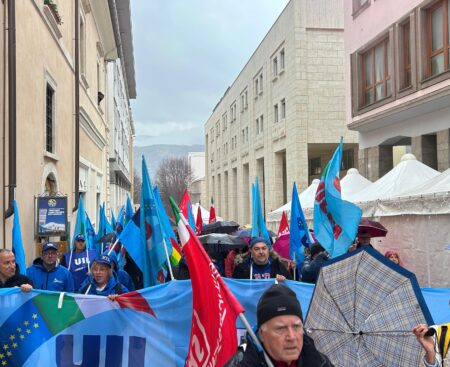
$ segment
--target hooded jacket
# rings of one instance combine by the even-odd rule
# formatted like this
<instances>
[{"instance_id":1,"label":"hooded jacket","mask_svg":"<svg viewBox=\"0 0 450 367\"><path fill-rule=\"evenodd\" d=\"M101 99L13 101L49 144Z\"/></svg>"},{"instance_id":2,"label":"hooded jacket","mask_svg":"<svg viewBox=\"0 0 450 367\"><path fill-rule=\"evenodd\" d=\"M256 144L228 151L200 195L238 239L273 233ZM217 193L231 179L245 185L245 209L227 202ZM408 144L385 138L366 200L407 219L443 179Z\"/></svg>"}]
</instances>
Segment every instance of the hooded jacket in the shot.
<instances>
[{"instance_id":1,"label":"hooded jacket","mask_svg":"<svg viewBox=\"0 0 450 367\"><path fill-rule=\"evenodd\" d=\"M53 268L49 271L44 267L42 258L39 257L33 261L33 265L27 268L27 276L31 279L34 284L35 288L39 289L63 292L74 292L74 284L72 276L70 272L64 267L58 264Z\"/></svg>"},{"instance_id":2,"label":"hooded jacket","mask_svg":"<svg viewBox=\"0 0 450 367\"><path fill-rule=\"evenodd\" d=\"M95 280L91 275L81 286L79 292L83 294L106 296L114 294L120 294L127 293L129 290L122 284L118 281L114 275L110 277L106 285L102 290L98 290L97 287L98 286ZM86 294L86 292L89 288L89 290Z\"/></svg>"}]
</instances>

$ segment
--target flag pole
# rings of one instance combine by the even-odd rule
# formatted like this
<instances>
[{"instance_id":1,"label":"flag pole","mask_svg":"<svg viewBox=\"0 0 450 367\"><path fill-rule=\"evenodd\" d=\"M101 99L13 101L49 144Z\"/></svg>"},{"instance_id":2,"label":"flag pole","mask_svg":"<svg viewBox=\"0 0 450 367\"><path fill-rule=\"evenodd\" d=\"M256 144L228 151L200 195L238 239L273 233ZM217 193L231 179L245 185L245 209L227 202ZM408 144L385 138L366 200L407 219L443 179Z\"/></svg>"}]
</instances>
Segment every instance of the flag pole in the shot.
<instances>
[{"instance_id":1,"label":"flag pole","mask_svg":"<svg viewBox=\"0 0 450 367\"><path fill-rule=\"evenodd\" d=\"M114 249L118 242L119 242L119 237L110 248L107 254L109 256Z\"/></svg>"},{"instance_id":2,"label":"flag pole","mask_svg":"<svg viewBox=\"0 0 450 367\"><path fill-rule=\"evenodd\" d=\"M71 249L69 261L68 268L69 272L70 270L71 264L73 252L73 249Z\"/></svg>"},{"instance_id":3,"label":"flag pole","mask_svg":"<svg viewBox=\"0 0 450 367\"><path fill-rule=\"evenodd\" d=\"M168 265L169 268L169 272L172 280L176 280L175 279L173 275L172 267L170 261L167 247L166 243L165 236L163 236L163 240L165 252ZM159 213L158 216L159 218Z\"/></svg>"},{"instance_id":4,"label":"flag pole","mask_svg":"<svg viewBox=\"0 0 450 367\"><path fill-rule=\"evenodd\" d=\"M244 325L247 331L253 340L257 347L261 349L263 351L265 360L268 367L274 367L273 363L272 362L261 344L260 340L258 339L248 321L243 313L242 313L238 315L240 320Z\"/></svg>"}]
</instances>

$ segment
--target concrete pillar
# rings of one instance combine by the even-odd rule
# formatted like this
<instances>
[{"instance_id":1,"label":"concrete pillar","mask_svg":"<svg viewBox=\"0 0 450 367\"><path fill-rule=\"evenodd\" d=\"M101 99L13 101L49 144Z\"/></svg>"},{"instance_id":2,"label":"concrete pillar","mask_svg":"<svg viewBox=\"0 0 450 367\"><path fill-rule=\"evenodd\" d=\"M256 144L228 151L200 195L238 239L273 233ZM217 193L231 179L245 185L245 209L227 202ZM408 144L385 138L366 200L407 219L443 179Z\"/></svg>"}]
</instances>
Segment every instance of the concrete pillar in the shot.
<instances>
[{"instance_id":1,"label":"concrete pillar","mask_svg":"<svg viewBox=\"0 0 450 367\"><path fill-rule=\"evenodd\" d=\"M442 172L450 167L450 129L447 129L437 132L437 169Z\"/></svg>"},{"instance_id":2,"label":"concrete pillar","mask_svg":"<svg viewBox=\"0 0 450 367\"><path fill-rule=\"evenodd\" d=\"M390 170L392 169L393 165L393 157L392 146L386 146L380 146L367 148L359 151L359 156L358 160L359 164L359 172L363 175L368 179L373 182L380 178Z\"/></svg>"},{"instance_id":3,"label":"concrete pillar","mask_svg":"<svg viewBox=\"0 0 450 367\"><path fill-rule=\"evenodd\" d=\"M412 152L418 160L432 168L437 169L437 139L436 135L420 135L422 136L413 137L411 140L411 144Z\"/></svg>"}]
</instances>

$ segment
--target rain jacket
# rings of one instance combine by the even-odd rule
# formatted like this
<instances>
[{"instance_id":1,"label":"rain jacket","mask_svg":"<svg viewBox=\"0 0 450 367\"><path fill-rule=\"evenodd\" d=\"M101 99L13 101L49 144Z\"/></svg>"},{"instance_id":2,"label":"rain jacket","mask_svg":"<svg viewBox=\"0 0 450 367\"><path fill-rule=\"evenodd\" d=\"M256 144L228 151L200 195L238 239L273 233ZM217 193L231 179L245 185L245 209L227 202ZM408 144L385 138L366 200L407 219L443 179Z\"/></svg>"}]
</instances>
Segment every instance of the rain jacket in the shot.
<instances>
[{"instance_id":1,"label":"rain jacket","mask_svg":"<svg viewBox=\"0 0 450 367\"><path fill-rule=\"evenodd\" d=\"M316 283L320 272L321 268L327 260L328 258L324 253L320 253L312 260L306 260L303 265L301 270L302 278L301 277L302 282L311 283Z\"/></svg>"},{"instance_id":2,"label":"rain jacket","mask_svg":"<svg viewBox=\"0 0 450 367\"><path fill-rule=\"evenodd\" d=\"M129 291L126 287L117 280L115 276L110 277L107 284L103 290L97 290L97 284L94 278L91 276L83 282L78 293L87 294L105 296L109 295L116 294L120 295ZM88 293L85 292L89 289Z\"/></svg>"},{"instance_id":3,"label":"rain jacket","mask_svg":"<svg viewBox=\"0 0 450 367\"><path fill-rule=\"evenodd\" d=\"M268 366L265 360L263 352L258 350L253 342L249 341L244 351L242 347L240 346L236 354L226 363L224 367L264 367ZM333 367L333 365L326 356L318 351L315 347L313 339L306 335L303 335L303 347L300 356L295 365L297 367ZM274 367L277 364L272 360Z\"/></svg>"},{"instance_id":4,"label":"rain jacket","mask_svg":"<svg viewBox=\"0 0 450 367\"><path fill-rule=\"evenodd\" d=\"M250 252L245 254L243 255L236 255L235 262L236 266L233 272L232 278L243 279L250 279L250 269L252 261ZM272 250L269 253L269 258L271 262L271 278L275 278L277 274L282 275L286 277L286 279L292 279L285 265L281 263L279 254ZM254 267L258 265L253 264Z\"/></svg>"},{"instance_id":5,"label":"rain jacket","mask_svg":"<svg viewBox=\"0 0 450 367\"><path fill-rule=\"evenodd\" d=\"M72 276L70 272L64 267L58 264L54 268L49 271L44 267L43 263L42 258L38 258L33 261L33 265L27 268L26 272L28 277L32 280L36 289L40 289L53 291L66 292L74 292L74 284Z\"/></svg>"}]
</instances>

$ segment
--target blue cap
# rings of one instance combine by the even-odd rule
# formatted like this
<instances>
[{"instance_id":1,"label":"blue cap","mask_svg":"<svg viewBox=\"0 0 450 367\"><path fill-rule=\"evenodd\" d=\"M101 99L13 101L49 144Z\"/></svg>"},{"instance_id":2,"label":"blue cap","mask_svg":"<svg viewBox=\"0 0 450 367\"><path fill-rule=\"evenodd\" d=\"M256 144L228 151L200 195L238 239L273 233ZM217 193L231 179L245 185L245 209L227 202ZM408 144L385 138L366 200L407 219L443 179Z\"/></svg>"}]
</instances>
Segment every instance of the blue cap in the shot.
<instances>
[{"instance_id":1,"label":"blue cap","mask_svg":"<svg viewBox=\"0 0 450 367\"><path fill-rule=\"evenodd\" d=\"M104 264L111 268L112 264L112 262L109 256L105 254L103 254L101 255L96 257L93 263L97 263Z\"/></svg>"},{"instance_id":2,"label":"blue cap","mask_svg":"<svg viewBox=\"0 0 450 367\"><path fill-rule=\"evenodd\" d=\"M83 234L79 234L75 237L75 241L86 241L85 236Z\"/></svg>"},{"instance_id":3,"label":"blue cap","mask_svg":"<svg viewBox=\"0 0 450 367\"><path fill-rule=\"evenodd\" d=\"M42 253L50 249L58 250L58 246L56 244L49 242L50 243L45 243L42 248Z\"/></svg>"},{"instance_id":4,"label":"blue cap","mask_svg":"<svg viewBox=\"0 0 450 367\"><path fill-rule=\"evenodd\" d=\"M260 242L264 243L269 247L271 246L267 239L263 237L252 237L250 240L249 245L251 249L256 243L260 243Z\"/></svg>"}]
</instances>

